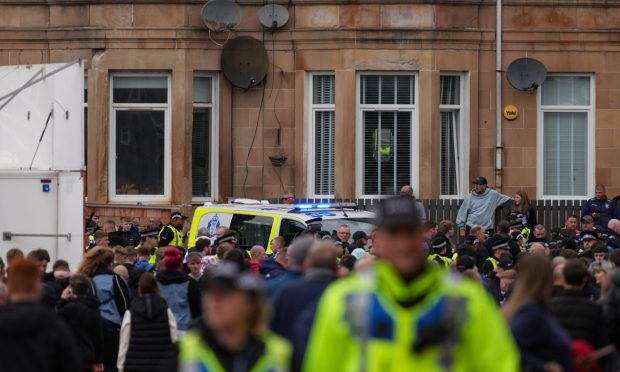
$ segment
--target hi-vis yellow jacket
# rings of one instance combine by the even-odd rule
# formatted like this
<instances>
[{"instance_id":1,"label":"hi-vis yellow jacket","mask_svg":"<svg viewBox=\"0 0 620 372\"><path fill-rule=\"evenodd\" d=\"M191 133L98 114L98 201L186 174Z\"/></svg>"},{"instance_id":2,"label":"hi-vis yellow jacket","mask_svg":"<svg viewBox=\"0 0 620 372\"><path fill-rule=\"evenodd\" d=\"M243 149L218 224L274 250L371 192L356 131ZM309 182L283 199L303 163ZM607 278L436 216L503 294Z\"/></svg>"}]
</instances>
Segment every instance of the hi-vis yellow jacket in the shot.
<instances>
[{"instance_id":1,"label":"hi-vis yellow jacket","mask_svg":"<svg viewBox=\"0 0 620 372\"><path fill-rule=\"evenodd\" d=\"M520 370L520 360L516 346L508 328L497 307L481 286L432 265L427 265L423 273L411 283L406 283L387 262L378 262L374 268L356 274L329 287L319 303L304 362L304 371L311 372L347 371L354 372L431 371L514 372Z\"/></svg>"}]
</instances>

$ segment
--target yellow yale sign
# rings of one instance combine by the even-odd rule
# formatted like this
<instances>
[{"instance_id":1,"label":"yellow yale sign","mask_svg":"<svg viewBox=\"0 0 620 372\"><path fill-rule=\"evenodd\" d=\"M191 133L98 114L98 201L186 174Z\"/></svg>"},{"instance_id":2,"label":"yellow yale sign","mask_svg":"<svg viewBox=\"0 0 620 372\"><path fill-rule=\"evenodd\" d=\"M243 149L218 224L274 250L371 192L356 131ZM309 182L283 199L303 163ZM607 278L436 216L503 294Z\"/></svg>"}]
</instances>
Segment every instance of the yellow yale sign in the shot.
<instances>
[{"instance_id":1,"label":"yellow yale sign","mask_svg":"<svg viewBox=\"0 0 620 372\"><path fill-rule=\"evenodd\" d=\"M511 121L516 119L518 116L518 110L516 106L512 105L506 105L503 111L504 118Z\"/></svg>"}]
</instances>

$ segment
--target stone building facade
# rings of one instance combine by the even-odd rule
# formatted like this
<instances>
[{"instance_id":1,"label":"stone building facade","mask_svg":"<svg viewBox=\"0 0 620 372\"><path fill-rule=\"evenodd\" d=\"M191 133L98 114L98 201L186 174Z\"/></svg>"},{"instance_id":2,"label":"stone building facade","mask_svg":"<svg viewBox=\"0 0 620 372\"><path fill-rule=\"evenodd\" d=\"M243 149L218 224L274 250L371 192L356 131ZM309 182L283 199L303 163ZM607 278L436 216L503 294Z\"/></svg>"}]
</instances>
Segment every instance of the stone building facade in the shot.
<instances>
[{"instance_id":1,"label":"stone building facade","mask_svg":"<svg viewBox=\"0 0 620 372\"><path fill-rule=\"evenodd\" d=\"M326 0L293 0L288 8L291 18L286 26L274 32L264 29L256 16L264 1L238 0L243 10L243 21L230 33L209 33L200 17L203 1L0 0L0 65L63 62L78 58L87 61L87 206L106 216L132 215L149 216L173 209L187 210L208 200L223 201L229 197L276 198L291 190L299 196L368 197L393 193L402 184L411 183L421 199L458 198L467 195L472 178L482 174L494 187L496 178L495 61L495 0L330 1ZM605 0L565 1L562 6L551 0L503 0L503 71L515 59L528 56L543 61L551 75L536 93L517 91L503 78L503 106L511 104L519 110L516 120L502 122L503 169L501 189L507 194L523 189L534 199L583 198L593 193L594 183L607 183L609 196L620 194L620 64L620 5ZM220 70L220 55L225 41L244 34L263 41L271 62L265 84L246 90L232 87ZM282 154L288 158L282 167L273 167L269 157Z\"/></svg>"}]
</instances>

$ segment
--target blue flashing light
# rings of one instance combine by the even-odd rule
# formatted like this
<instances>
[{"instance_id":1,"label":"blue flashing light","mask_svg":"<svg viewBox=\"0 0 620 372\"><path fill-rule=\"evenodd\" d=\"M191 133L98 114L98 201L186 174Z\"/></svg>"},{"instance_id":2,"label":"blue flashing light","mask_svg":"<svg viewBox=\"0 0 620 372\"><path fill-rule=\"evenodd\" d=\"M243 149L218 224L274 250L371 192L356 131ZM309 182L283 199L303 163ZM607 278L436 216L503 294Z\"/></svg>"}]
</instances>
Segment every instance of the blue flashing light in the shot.
<instances>
[{"instance_id":1,"label":"blue flashing light","mask_svg":"<svg viewBox=\"0 0 620 372\"><path fill-rule=\"evenodd\" d=\"M295 208L301 210L306 210L311 209L314 207L310 204L299 204L295 206Z\"/></svg>"},{"instance_id":2,"label":"blue flashing light","mask_svg":"<svg viewBox=\"0 0 620 372\"><path fill-rule=\"evenodd\" d=\"M318 209L330 209L332 207L331 204L317 204L316 207Z\"/></svg>"}]
</instances>

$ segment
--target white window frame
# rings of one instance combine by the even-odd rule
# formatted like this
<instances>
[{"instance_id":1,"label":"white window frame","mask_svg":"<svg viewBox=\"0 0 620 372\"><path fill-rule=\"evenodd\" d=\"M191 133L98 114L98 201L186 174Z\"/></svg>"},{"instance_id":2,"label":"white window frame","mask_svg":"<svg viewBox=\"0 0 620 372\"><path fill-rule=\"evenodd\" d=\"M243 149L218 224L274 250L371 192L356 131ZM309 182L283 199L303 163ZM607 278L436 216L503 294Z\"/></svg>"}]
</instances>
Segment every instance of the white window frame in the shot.
<instances>
[{"instance_id":1,"label":"white window frame","mask_svg":"<svg viewBox=\"0 0 620 372\"><path fill-rule=\"evenodd\" d=\"M88 70L86 70L84 77L84 87L83 92L86 91L86 96L83 100L83 107L86 111L85 112L85 117L83 118L84 134L86 134L85 141L85 152L82 157L84 161L83 169L87 171L87 154L88 142L87 138L88 130L88 89L89 91L88 82Z\"/></svg>"},{"instance_id":2,"label":"white window frame","mask_svg":"<svg viewBox=\"0 0 620 372\"><path fill-rule=\"evenodd\" d=\"M439 76L456 76L460 78L460 105L442 105L440 96L440 112L451 111L459 111L458 121L457 125L459 129L459 135L457 139L459 142L459 164L457 178L457 194L453 195L441 195L441 183L439 189L440 195L440 199L461 199L467 196L469 192L469 177L468 173L469 165L470 143L470 130L469 121L470 111L469 86L470 74L467 72L441 72ZM441 163L439 163L439 184L441 181ZM440 151L442 149L438 146ZM441 154L439 158L441 161Z\"/></svg>"},{"instance_id":3,"label":"white window frame","mask_svg":"<svg viewBox=\"0 0 620 372\"><path fill-rule=\"evenodd\" d=\"M109 141L108 170L109 181L108 185L109 189L109 199L111 202L128 203L153 203L170 202L171 198L171 108L172 104L171 99L171 74L163 72L152 72L147 73L143 72L114 72L109 74ZM116 111L126 110L128 111L133 109L140 110L163 110L165 123L164 140L164 195L116 195ZM167 103L113 103L114 77L166 77L167 81Z\"/></svg>"},{"instance_id":4,"label":"white window frame","mask_svg":"<svg viewBox=\"0 0 620 372\"><path fill-rule=\"evenodd\" d=\"M211 140L210 153L212 165L211 166L211 197L197 197L192 195L192 204L200 204L217 200L219 187L219 180L218 176L219 172L219 77L217 73L203 72L195 72L192 77L192 95L191 99L192 103L192 131L193 129L193 114L194 108L211 108ZM212 80L212 103L193 103L193 87L194 79L198 77L210 77ZM193 173L191 180L193 184Z\"/></svg>"},{"instance_id":5,"label":"white window frame","mask_svg":"<svg viewBox=\"0 0 620 372\"><path fill-rule=\"evenodd\" d=\"M582 200L586 200L594 194L596 165L595 150L595 118L596 96L595 91L596 83L594 74L586 73L555 73L548 76L579 77L586 77L590 78L590 105L554 105L542 106L542 86L537 93L537 180L536 184L537 188L537 199L542 200L575 199ZM544 195L544 124L544 112L585 112L587 115L587 129L588 141L586 141L587 147L587 160L586 165L588 168L586 172L586 195Z\"/></svg>"},{"instance_id":6,"label":"white window frame","mask_svg":"<svg viewBox=\"0 0 620 372\"><path fill-rule=\"evenodd\" d=\"M419 196L419 108L419 75L417 71L391 71L387 72L375 71L359 71L356 75L356 151L356 195L360 198L369 198L376 199L390 197L389 195L375 195L363 194L363 184L364 180L363 165L364 148L363 127L363 113L367 111L401 111L411 112L411 146L410 150L411 156L411 178L409 184L413 189L414 195ZM361 104L360 93L361 95L361 77L368 75L377 75L381 76L402 75L414 76L414 105L392 104L388 105L384 104Z\"/></svg>"},{"instance_id":7,"label":"white window frame","mask_svg":"<svg viewBox=\"0 0 620 372\"><path fill-rule=\"evenodd\" d=\"M306 108L305 112L306 122L306 138L308 138L307 159L307 193L310 198L320 198L327 199L334 198L334 194L328 195L320 195L316 193L315 184L315 153L316 141L314 128L315 124L315 112L320 111L334 111L334 116L336 113L336 104L313 104L313 80L314 76L329 75L334 76L334 82L336 78L334 71L317 71L306 74Z\"/></svg>"}]
</instances>

